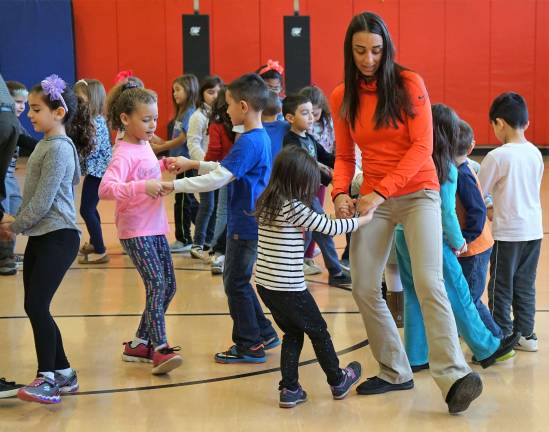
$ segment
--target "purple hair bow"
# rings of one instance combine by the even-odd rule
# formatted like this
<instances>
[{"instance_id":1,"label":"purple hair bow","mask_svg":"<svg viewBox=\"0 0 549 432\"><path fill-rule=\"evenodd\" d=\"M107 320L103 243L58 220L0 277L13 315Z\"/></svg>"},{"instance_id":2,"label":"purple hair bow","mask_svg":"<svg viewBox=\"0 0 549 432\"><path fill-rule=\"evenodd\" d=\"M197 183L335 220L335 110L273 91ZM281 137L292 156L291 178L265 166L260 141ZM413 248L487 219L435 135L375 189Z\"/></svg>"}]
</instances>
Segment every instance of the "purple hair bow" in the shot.
<instances>
[{"instance_id":1,"label":"purple hair bow","mask_svg":"<svg viewBox=\"0 0 549 432\"><path fill-rule=\"evenodd\" d=\"M53 74L41 81L41 86L44 92L48 96L51 101L57 100L60 101L66 112L68 112L67 106L62 96L62 94L67 85L64 80L57 75Z\"/></svg>"}]
</instances>

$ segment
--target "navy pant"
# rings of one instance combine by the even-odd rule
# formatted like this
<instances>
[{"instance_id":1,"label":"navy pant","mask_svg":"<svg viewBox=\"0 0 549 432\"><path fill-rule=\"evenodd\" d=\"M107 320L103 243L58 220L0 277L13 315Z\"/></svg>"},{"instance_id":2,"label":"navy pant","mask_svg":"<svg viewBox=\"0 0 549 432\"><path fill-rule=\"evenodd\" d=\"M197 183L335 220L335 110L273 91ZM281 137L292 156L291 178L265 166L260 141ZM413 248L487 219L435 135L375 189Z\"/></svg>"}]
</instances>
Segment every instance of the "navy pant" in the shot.
<instances>
[{"instance_id":1,"label":"navy pant","mask_svg":"<svg viewBox=\"0 0 549 432\"><path fill-rule=\"evenodd\" d=\"M249 240L235 239L228 236L227 242L224 273L223 278L230 314L233 321L232 340L238 347L245 350L262 342L276 335L275 331L270 322L264 315L256 294L250 282L257 255L257 240Z\"/></svg>"},{"instance_id":2,"label":"navy pant","mask_svg":"<svg viewBox=\"0 0 549 432\"><path fill-rule=\"evenodd\" d=\"M504 337L501 329L494 320L487 306L483 303L481 298L486 287L486 280L492 247L484 252L473 256L457 258L462 268L463 274L468 284L473 301L479 313L481 319L493 335L499 338Z\"/></svg>"},{"instance_id":3,"label":"navy pant","mask_svg":"<svg viewBox=\"0 0 549 432\"><path fill-rule=\"evenodd\" d=\"M49 310L51 302L67 271L73 262L78 252L80 237L78 231L69 229L61 229L39 236L30 236L25 250L23 274L24 292L24 307L32 326L38 362L38 372L50 372L70 367L64 349L61 334L58 327Z\"/></svg>"},{"instance_id":4,"label":"navy pant","mask_svg":"<svg viewBox=\"0 0 549 432\"><path fill-rule=\"evenodd\" d=\"M90 242L94 247L96 253L100 254L105 253L106 249L104 244L101 226L101 219L97 207L99 200L98 191L101 180L101 178L89 175L84 178L81 198L80 213L86 224L87 229L90 236Z\"/></svg>"},{"instance_id":5,"label":"navy pant","mask_svg":"<svg viewBox=\"0 0 549 432\"><path fill-rule=\"evenodd\" d=\"M136 334L138 338L150 341L154 347L167 343L165 320L165 313L176 291L176 281L168 241L164 235L129 238L120 241L134 264L145 285L146 293L146 305Z\"/></svg>"},{"instance_id":6,"label":"navy pant","mask_svg":"<svg viewBox=\"0 0 549 432\"><path fill-rule=\"evenodd\" d=\"M293 391L297 390L299 384L298 365L304 341L304 333L309 337L320 365L327 376L328 384L333 386L341 383L342 372L339 366L339 361L325 321L322 316L314 299L308 290L300 291L280 291L270 290L258 285L257 289L262 300L272 313L274 320L284 333L281 352L281 367L282 379L279 386Z\"/></svg>"}]
</instances>

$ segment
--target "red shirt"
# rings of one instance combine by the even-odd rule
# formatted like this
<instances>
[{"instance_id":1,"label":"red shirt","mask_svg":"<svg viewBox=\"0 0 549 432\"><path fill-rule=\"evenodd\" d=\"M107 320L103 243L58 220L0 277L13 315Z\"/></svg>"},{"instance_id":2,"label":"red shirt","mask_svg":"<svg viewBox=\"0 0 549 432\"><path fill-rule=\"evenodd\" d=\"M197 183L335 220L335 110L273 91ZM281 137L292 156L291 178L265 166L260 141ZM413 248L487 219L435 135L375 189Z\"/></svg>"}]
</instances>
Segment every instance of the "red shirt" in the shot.
<instances>
[{"instance_id":1,"label":"red shirt","mask_svg":"<svg viewBox=\"0 0 549 432\"><path fill-rule=\"evenodd\" d=\"M227 132L223 124L217 123L210 123L208 131L209 135L209 140L208 149L204 159L206 161L219 161L223 160L230 150L233 144L233 142Z\"/></svg>"},{"instance_id":2,"label":"red shirt","mask_svg":"<svg viewBox=\"0 0 549 432\"><path fill-rule=\"evenodd\" d=\"M355 170L355 142L361 150L364 180L360 190L360 195L365 195L375 190L386 198L413 193L423 189L440 190L435 166L432 158L433 138L431 106L426 88L420 76L410 70L401 72L415 113L414 119L404 114L404 121L395 128L391 126L375 129L375 111L377 103L376 82L368 83L362 82L359 89L359 109L354 131L349 124L340 114L344 91L343 83L334 89L330 99L336 139L336 157L332 197L340 193L349 193L349 189Z\"/></svg>"}]
</instances>

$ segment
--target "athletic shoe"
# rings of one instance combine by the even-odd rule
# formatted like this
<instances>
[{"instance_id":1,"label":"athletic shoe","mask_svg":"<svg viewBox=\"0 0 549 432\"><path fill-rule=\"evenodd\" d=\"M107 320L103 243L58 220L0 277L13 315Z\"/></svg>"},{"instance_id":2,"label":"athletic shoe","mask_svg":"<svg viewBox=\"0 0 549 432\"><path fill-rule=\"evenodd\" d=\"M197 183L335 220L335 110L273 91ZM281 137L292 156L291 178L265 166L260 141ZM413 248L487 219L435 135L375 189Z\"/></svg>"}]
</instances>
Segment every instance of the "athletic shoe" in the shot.
<instances>
[{"instance_id":1,"label":"athletic shoe","mask_svg":"<svg viewBox=\"0 0 549 432\"><path fill-rule=\"evenodd\" d=\"M322 273L322 269L317 265L313 259L305 259L304 262L303 270L305 275L313 275L320 274Z\"/></svg>"},{"instance_id":2,"label":"athletic shoe","mask_svg":"<svg viewBox=\"0 0 549 432\"><path fill-rule=\"evenodd\" d=\"M482 392L483 386L479 374L471 371L470 373L454 382L449 391L446 397L446 401L450 413L455 414L466 410L472 401L479 397Z\"/></svg>"},{"instance_id":3,"label":"athletic shoe","mask_svg":"<svg viewBox=\"0 0 549 432\"><path fill-rule=\"evenodd\" d=\"M299 386L296 390L292 391L284 387L280 389L279 404L279 408L294 408L298 404L307 401L307 393Z\"/></svg>"},{"instance_id":4,"label":"athletic shoe","mask_svg":"<svg viewBox=\"0 0 549 432\"><path fill-rule=\"evenodd\" d=\"M174 351L180 351L180 347L169 347L163 348L159 350L155 350L153 354L153 365L152 374L156 375L165 374L178 367L182 364L183 361L181 356Z\"/></svg>"},{"instance_id":5,"label":"athletic shoe","mask_svg":"<svg viewBox=\"0 0 549 432\"><path fill-rule=\"evenodd\" d=\"M17 393L17 397L22 400L32 402L36 402L46 404L56 404L61 402L60 391L58 386L55 381L43 376L39 376L30 384L19 389Z\"/></svg>"},{"instance_id":6,"label":"athletic shoe","mask_svg":"<svg viewBox=\"0 0 549 432\"><path fill-rule=\"evenodd\" d=\"M22 269L23 267L24 259L24 255L20 254L14 254L16 267L18 269Z\"/></svg>"},{"instance_id":7,"label":"athletic shoe","mask_svg":"<svg viewBox=\"0 0 549 432\"><path fill-rule=\"evenodd\" d=\"M214 275L222 275L224 270L225 255L215 255L212 257L211 266L211 273Z\"/></svg>"},{"instance_id":8,"label":"athletic shoe","mask_svg":"<svg viewBox=\"0 0 549 432\"><path fill-rule=\"evenodd\" d=\"M89 243L86 242L79 250L78 254L82 256L87 254L94 253L95 253L95 249L93 245Z\"/></svg>"},{"instance_id":9,"label":"athletic shoe","mask_svg":"<svg viewBox=\"0 0 549 432\"><path fill-rule=\"evenodd\" d=\"M340 261L340 265L345 271L350 272L350 261L347 259L343 259L341 260Z\"/></svg>"},{"instance_id":10,"label":"athletic shoe","mask_svg":"<svg viewBox=\"0 0 549 432\"><path fill-rule=\"evenodd\" d=\"M369 395L386 393L391 391L395 391L408 390L414 388L414 381L410 380L406 382L398 384L393 384L386 381L376 376L375 377L369 378L364 382L360 384L357 388L357 393L363 395Z\"/></svg>"},{"instance_id":11,"label":"athletic shoe","mask_svg":"<svg viewBox=\"0 0 549 432\"><path fill-rule=\"evenodd\" d=\"M79 385L76 373L73 369L69 377L66 376L60 373L56 372L54 374L54 378L57 385L61 394L66 394L73 393L77 391L79 387Z\"/></svg>"},{"instance_id":12,"label":"athletic shoe","mask_svg":"<svg viewBox=\"0 0 549 432\"><path fill-rule=\"evenodd\" d=\"M343 288L350 288L351 284L352 284L352 280L350 276L344 272L340 274L335 276L330 274L329 277L329 285L331 286Z\"/></svg>"},{"instance_id":13,"label":"athletic shoe","mask_svg":"<svg viewBox=\"0 0 549 432\"><path fill-rule=\"evenodd\" d=\"M81 264L101 264L108 263L110 260L110 256L105 253L100 254L94 253L90 253L82 256L78 259L78 263Z\"/></svg>"},{"instance_id":14,"label":"athletic shoe","mask_svg":"<svg viewBox=\"0 0 549 432\"><path fill-rule=\"evenodd\" d=\"M264 363L266 360L263 344L259 344L259 345L245 349L240 349L235 345L234 345L224 352L220 352L215 354L214 358L217 363L227 364L234 363Z\"/></svg>"},{"instance_id":15,"label":"athletic shoe","mask_svg":"<svg viewBox=\"0 0 549 432\"><path fill-rule=\"evenodd\" d=\"M16 275L17 273L17 268L15 258L10 256L0 260L0 275L5 276L9 276Z\"/></svg>"},{"instance_id":16,"label":"athletic shoe","mask_svg":"<svg viewBox=\"0 0 549 432\"><path fill-rule=\"evenodd\" d=\"M350 390L353 385L357 383L360 378L361 374L361 364L353 360L346 368L342 370L343 374L342 381L339 385L331 386L331 390L334 400L340 400L346 397Z\"/></svg>"},{"instance_id":17,"label":"athletic shoe","mask_svg":"<svg viewBox=\"0 0 549 432\"><path fill-rule=\"evenodd\" d=\"M201 260L207 262L209 261L209 254L204 250L202 246L198 245L193 245L191 249L190 250L190 254L192 258Z\"/></svg>"},{"instance_id":18,"label":"athletic shoe","mask_svg":"<svg viewBox=\"0 0 549 432\"><path fill-rule=\"evenodd\" d=\"M127 362L136 362L153 363L153 354L154 354L152 346L141 343L134 347L131 346L131 342L123 342L124 350L122 355L122 359Z\"/></svg>"},{"instance_id":19,"label":"athletic shoe","mask_svg":"<svg viewBox=\"0 0 549 432\"><path fill-rule=\"evenodd\" d=\"M533 334L527 337L521 336L518 342L517 343L514 347L515 350L525 351L530 352L534 352L538 351L538 341L537 337L535 333L531 333Z\"/></svg>"},{"instance_id":20,"label":"athletic shoe","mask_svg":"<svg viewBox=\"0 0 549 432\"><path fill-rule=\"evenodd\" d=\"M0 378L0 399L5 398L16 396L19 389L23 387L24 386L20 384L16 384L15 382L9 382L4 378Z\"/></svg>"},{"instance_id":21,"label":"athletic shoe","mask_svg":"<svg viewBox=\"0 0 549 432\"><path fill-rule=\"evenodd\" d=\"M521 337L520 333L518 332L510 335L502 339L498 348L494 353L487 358L480 361L481 366L485 369L496 363L497 359L510 353L519 341Z\"/></svg>"},{"instance_id":22,"label":"athletic shoe","mask_svg":"<svg viewBox=\"0 0 549 432\"><path fill-rule=\"evenodd\" d=\"M281 345L281 341L279 337L275 335L270 338L262 342L264 351L265 350L269 350L277 347Z\"/></svg>"},{"instance_id":23,"label":"athletic shoe","mask_svg":"<svg viewBox=\"0 0 549 432\"><path fill-rule=\"evenodd\" d=\"M170 246L170 251L173 253L179 253L186 252L190 250L192 245L189 243L187 244L182 242L178 240L175 240Z\"/></svg>"}]
</instances>

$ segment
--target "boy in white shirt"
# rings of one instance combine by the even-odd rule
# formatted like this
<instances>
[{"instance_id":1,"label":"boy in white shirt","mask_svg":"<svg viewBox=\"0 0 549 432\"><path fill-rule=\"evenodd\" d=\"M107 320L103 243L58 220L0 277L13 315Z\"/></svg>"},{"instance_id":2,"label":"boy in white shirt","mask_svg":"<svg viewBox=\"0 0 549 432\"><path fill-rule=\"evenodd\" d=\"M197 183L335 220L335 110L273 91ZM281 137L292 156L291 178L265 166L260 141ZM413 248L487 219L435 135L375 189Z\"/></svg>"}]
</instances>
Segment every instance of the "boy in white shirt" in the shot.
<instances>
[{"instance_id":1,"label":"boy in white shirt","mask_svg":"<svg viewBox=\"0 0 549 432\"><path fill-rule=\"evenodd\" d=\"M503 145L487 154L481 165L479 176L483 192L493 196L493 222L492 231L495 242L490 260L489 307L496 322L501 328L505 337L516 330L522 335L515 349L527 351L538 351L537 337L534 331L535 303L535 279L543 234L540 189L544 167L542 155L538 148L528 141L525 136L525 131L529 126L527 105L523 97L515 93L509 92L498 96L491 105L489 116L494 132L497 138ZM511 319L511 307L514 319Z\"/></svg>"}]
</instances>

